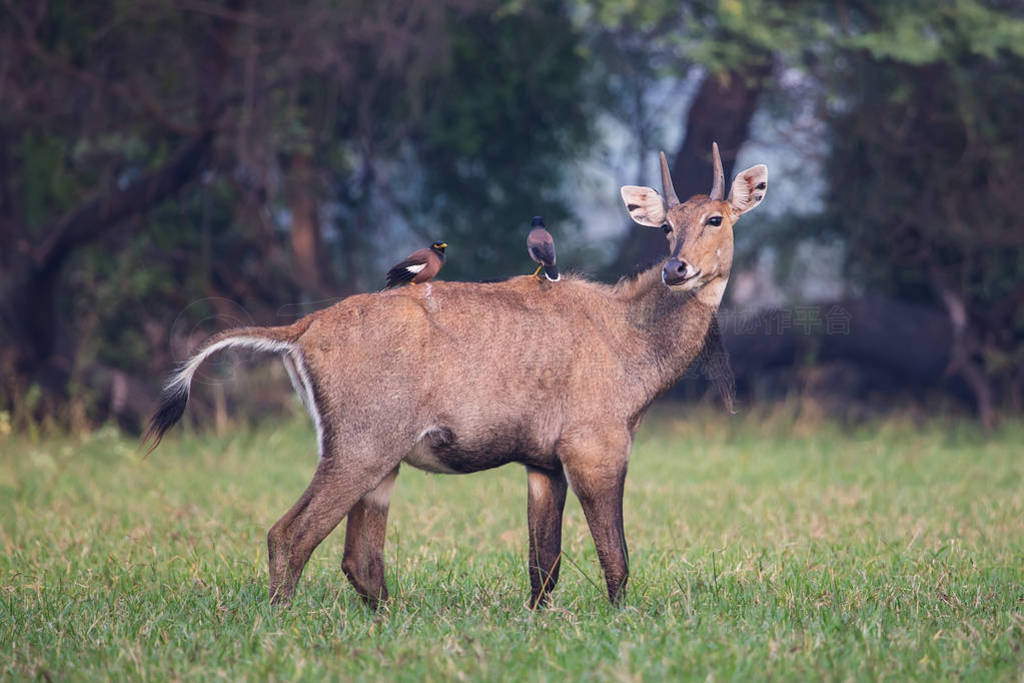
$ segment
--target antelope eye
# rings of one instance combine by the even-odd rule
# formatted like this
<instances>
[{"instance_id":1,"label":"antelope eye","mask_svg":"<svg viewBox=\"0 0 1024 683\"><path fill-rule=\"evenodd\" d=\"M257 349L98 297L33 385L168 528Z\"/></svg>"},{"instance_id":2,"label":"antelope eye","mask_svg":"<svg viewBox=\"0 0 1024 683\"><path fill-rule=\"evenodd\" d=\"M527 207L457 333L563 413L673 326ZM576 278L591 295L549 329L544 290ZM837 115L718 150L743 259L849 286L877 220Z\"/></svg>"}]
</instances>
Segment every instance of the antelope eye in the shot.
<instances>
[{"instance_id":1,"label":"antelope eye","mask_svg":"<svg viewBox=\"0 0 1024 683\"><path fill-rule=\"evenodd\" d=\"M714 226L720 226L722 222L722 216L711 216L706 220L706 224Z\"/></svg>"},{"instance_id":2,"label":"antelope eye","mask_svg":"<svg viewBox=\"0 0 1024 683\"><path fill-rule=\"evenodd\" d=\"M663 226L664 234L668 234L672 232L672 230L671 226L667 223L666 222Z\"/></svg>"}]
</instances>

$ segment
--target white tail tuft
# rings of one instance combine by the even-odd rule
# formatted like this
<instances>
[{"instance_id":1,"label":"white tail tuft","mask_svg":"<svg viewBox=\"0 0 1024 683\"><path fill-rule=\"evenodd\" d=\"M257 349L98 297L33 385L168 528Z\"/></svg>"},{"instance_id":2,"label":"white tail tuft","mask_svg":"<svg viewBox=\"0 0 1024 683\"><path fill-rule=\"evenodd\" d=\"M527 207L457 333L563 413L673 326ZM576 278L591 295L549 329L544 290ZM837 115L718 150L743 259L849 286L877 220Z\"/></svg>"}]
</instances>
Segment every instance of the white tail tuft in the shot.
<instances>
[{"instance_id":1,"label":"white tail tuft","mask_svg":"<svg viewBox=\"0 0 1024 683\"><path fill-rule=\"evenodd\" d=\"M205 348L187 361L183 365L174 375L165 388L165 391L179 391L183 388L187 394L189 390L193 375L200 365L212 354L225 348L236 347L248 348L259 351L272 352L289 352L296 348L293 343L258 337L237 336L239 337L228 337Z\"/></svg>"},{"instance_id":2,"label":"white tail tuft","mask_svg":"<svg viewBox=\"0 0 1024 683\"><path fill-rule=\"evenodd\" d=\"M154 448L166 430L180 419L189 395L191 382L197 369L211 355L226 348L239 347L263 352L280 353L291 382L311 417L316 429L319 456L323 458L323 423L320 410L317 404L313 385L301 351L295 343L263 337L241 335L228 337L209 345L187 360L173 376L163 391L161 405L151 424L149 433L156 437Z\"/></svg>"}]
</instances>

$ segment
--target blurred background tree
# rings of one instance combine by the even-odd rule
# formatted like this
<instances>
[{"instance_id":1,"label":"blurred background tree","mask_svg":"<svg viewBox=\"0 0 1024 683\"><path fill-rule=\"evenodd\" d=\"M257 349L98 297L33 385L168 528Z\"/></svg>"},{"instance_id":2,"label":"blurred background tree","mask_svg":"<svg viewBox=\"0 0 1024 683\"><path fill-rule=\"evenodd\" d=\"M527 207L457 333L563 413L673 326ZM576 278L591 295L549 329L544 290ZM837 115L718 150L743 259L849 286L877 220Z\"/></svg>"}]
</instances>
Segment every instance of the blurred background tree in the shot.
<instances>
[{"instance_id":1,"label":"blurred background tree","mask_svg":"<svg viewBox=\"0 0 1024 683\"><path fill-rule=\"evenodd\" d=\"M889 46L904 42L897 39L852 55L839 78L847 94L829 121L831 152L825 167L830 168L822 231L847 242L849 277L901 300L941 304L947 311L953 330L949 370L967 381L985 424L993 424L997 396L1021 397L1024 324L1024 237L1017 200L1021 187L1019 160L1024 158L1024 136L1014 130L1024 118L1024 34L1005 34L1005 45L992 39L999 34L998 17L992 15L982 26L948 17L936 48L890 55Z\"/></svg>"},{"instance_id":2,"label":"blurred background tree","mask_svg":"<svg viewBox=\"0 0 1024 683\"><path fill-rule=\"evenodd\" d=\"M575 33L559 5L508 13L498 2L255 3L239 0L225 3L131 2L105 4L6 2L2 46L5 69L0 157L3 168L0 310L3 318L2 404L26 420L46 416L90 422L106 419L111 406L136 420L140 395L171 363L171 325L191 303L190 318L281 323L280 305L293 304L283 317L306 313L325 299L379 286L381 266L410 244L447 236L459 257L449 270L456 275L503 274L504 250L540 208L556 219L570 215L558 190L565 159L580 155L588 137L587 107L579 85L583 62L574 49Z\"/></svg>"},{"instance_id":3,"label":"blurred background tree","mask_svg":"<svg viewBox=\"0 0 1024 683\"><path fill-rule=\"evenodd\" d=\"M780 320L809 297L785 290L786 265L813 262L825 247L839 253L843 300L817 301L822 311L837 306L858 321L846 335L782 325L767 336L734 327L729 339L742 386L780 366L787 371L839 361L856 366L862 395L902 386L969 396L987 424L1001 408L1019 410L1024 390L1024 233L1010 203L1022 187L1014 166L1022 151L1024 9L1012 2L795 2L708 0L697 2L446 0L269 3L256 0L153 0L101 3L5 1L0 11L0 375L0 406L21 426L44 420L81 429L113 418L134 430L167 370L196 338L228 323L282 324L353 292L376 289L388 262L436 238L452 244L443 279L488 279L529 270L522 242L530 216L543 213L559 239L560 263L611 278L659 257L665 246L661 234L628 226L616 196L618 183L656 183L656 150L666 148L681 195L708 191L711 140L720 142L729 174L738 157L756 153L773 164L773 217L736 231L742 250L727 300L747 314ZM743 298L745 276L757 292L780 291L775 300ZM767 253L775 255L775 274L758 271ZM809 270L798 277L805 284L822 276ZM776 308L750 313L756 301Z\"/></svg>"},{"instance_id":4,"label":"blurred background tree","mask_svg":"<svg viewBox=\"0 0 1024 683\"><path fill-rule=\"evenodd\" d=\"M1022 188L1017 163L1024 153L1024 137L1014 122L1024 120L1024 8L1020 4L965 2L931 5L915 2L851 5L842 13L835 57L829 68L816 67L817 77L830 94L824 119L829 150L826 160L824 209L815 221L819 237L844 243L847 277L866 289L903 301L942 307L951 327L946 373L963 379L975 401L982 421L991 427L999 400L1021 406L1024 325L1024 229L1012 197Z\"/></svg>"}]
</instances>

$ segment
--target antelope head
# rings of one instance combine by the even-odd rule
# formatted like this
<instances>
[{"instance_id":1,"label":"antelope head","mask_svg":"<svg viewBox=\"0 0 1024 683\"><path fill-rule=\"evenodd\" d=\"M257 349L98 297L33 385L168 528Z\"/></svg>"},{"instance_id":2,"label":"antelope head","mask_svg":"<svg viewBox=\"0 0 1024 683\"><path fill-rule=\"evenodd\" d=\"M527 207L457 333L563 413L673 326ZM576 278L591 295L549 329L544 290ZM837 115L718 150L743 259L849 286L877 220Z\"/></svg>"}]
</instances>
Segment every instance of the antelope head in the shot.
<instances>
[{"instance_id":1,"label":"antelope head","mask_svg":"<svg viewBox=\"0 0 1024 683\"><path fill-rule=\"evenodd\" d=\"M711 193L694 195L684 202L680 202L675 192L664 152L660 154L663 196L651 187L623 186L620 191L628 212L634 221L642 225L663 229L667 237L670 257L662 270L662 279L669 289L694 292L708 303L717 306L729 277L733 255L733 225L739 217L759 204L765 196L767 184L767 167L761 163L739 173L734 180L727 199L724 194L725 178L717 143L713 143L714 177Z\"/></svg>"}]
</instances>

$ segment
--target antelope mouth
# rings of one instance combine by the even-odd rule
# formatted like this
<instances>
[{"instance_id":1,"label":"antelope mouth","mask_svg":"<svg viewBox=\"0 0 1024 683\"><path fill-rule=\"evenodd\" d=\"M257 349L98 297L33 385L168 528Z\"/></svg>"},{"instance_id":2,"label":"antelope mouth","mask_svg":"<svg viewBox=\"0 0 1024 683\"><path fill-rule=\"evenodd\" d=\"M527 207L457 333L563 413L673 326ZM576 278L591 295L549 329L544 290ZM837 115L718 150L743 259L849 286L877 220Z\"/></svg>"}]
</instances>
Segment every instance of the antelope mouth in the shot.
<instances>
[{"instance_id":1,"label":"antelope mouth","mask_svg":"<svg viewBox=\"0 0 1024 683\"><path fill-rule=\"evenodd\" d=\"M687 292L697 292L722 277L721 273L717 269L709 274L699 271L689 277L679 277L673 278L663 273L663 281L672 291Z\"/></svg>"},{"instance_id":2,"label":"antelope mouth","mask_svg":"<svg viewBox=\"0 0 1024 683\"><path fill-rule=\"evenodd\" d=\"M663 270L662 275L663 283L667 285L671 289L683 291L688 291L703 285L707 282L701 280L702 271L698 270L687 276L681 273L677 273L667 272Z\"/></svg>"}]
</instances>

